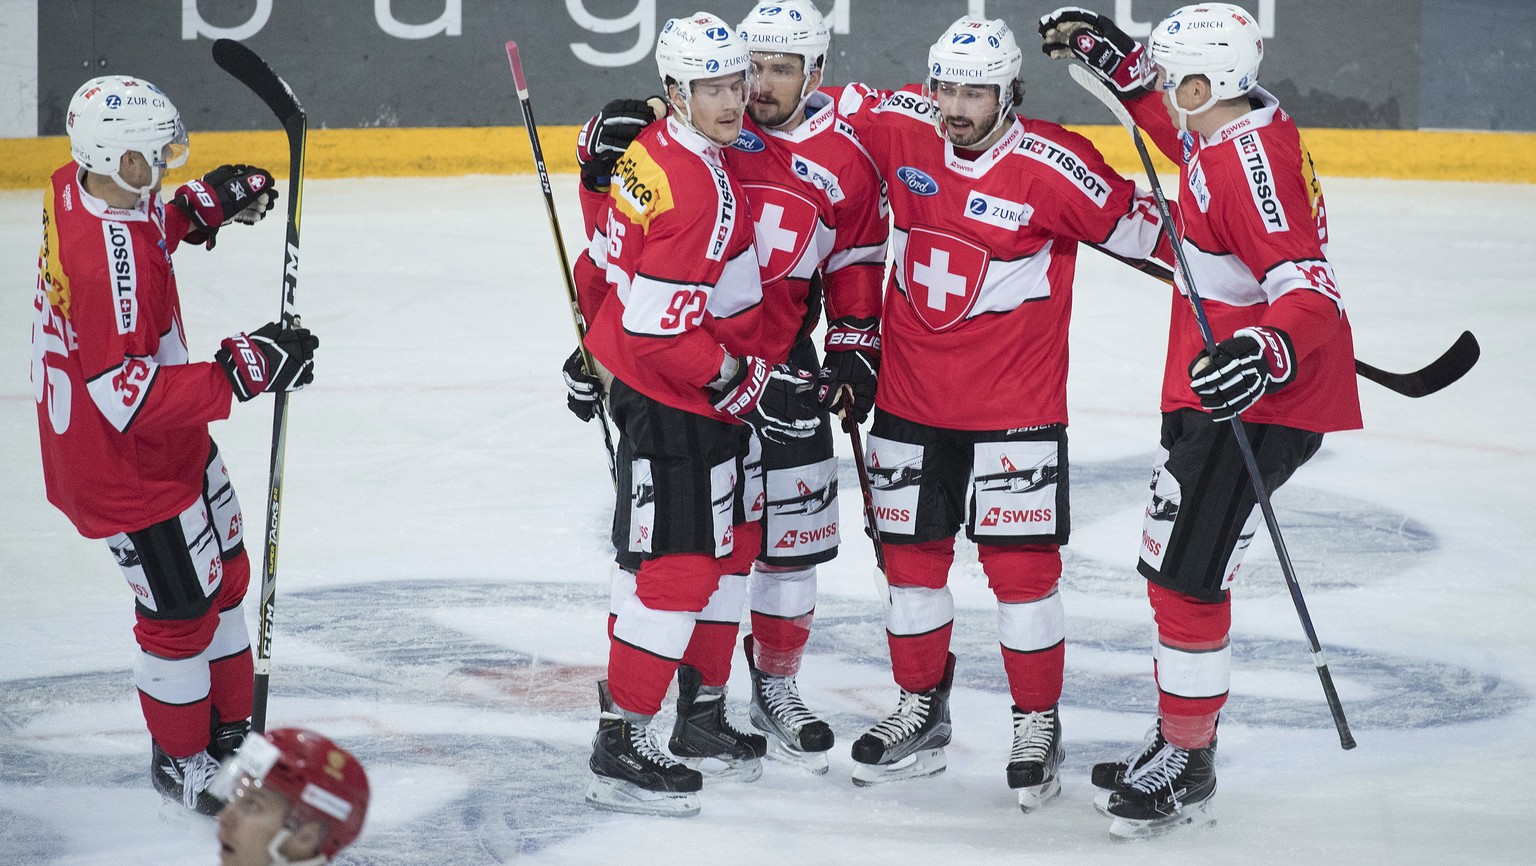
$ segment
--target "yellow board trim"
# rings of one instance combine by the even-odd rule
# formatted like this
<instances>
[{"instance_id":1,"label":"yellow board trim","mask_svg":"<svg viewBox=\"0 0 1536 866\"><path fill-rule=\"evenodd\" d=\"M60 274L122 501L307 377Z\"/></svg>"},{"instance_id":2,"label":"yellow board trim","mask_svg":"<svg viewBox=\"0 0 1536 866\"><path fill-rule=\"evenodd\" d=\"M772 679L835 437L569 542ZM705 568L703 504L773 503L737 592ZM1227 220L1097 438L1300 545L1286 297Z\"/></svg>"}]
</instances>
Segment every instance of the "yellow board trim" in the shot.
<instances>
[{"instance_id":1,"label":"yellow board trim","mask_svg":"<svg viewBox=\"0 0 1536 866\"><path fill-rule=\"evenodd\" d=\"M1536 133L1310 129L1304 131L1318 173L1323 176L1518 183L1536 183ZM316 129L308 134L305 174L311 178L531 173L535 171L526 134L521 127ZM190 165L171 176L173 184L212 167L226 163L259 164L280 175L286 173L287 147L282 132L194 132ZM63 136L25 139L0 139L0 189L42 189L51 173L70 157L67 141ZM1129 137L1119 126L1073 126L1094 141L1109 162L1128 177L1139 177L1142 171ZM550 173L576 173L574 150L578 126L553 126L540 129L542 147ZM1154 153L1161 171L1173 173L1173 166Z\"/></svg>"}]
</instances>

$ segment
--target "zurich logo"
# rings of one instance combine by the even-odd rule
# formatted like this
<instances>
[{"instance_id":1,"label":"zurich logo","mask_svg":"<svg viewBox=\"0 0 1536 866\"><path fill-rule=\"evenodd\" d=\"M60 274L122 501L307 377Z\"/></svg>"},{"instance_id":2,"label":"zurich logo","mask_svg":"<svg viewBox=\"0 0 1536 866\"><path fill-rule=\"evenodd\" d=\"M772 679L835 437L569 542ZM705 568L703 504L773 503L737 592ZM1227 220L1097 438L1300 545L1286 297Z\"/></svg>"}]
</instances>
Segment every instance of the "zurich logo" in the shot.
<instances>
[{"instance_id":1,"label":"zurich logo","mask_svg":"<svg viewBox=\"0 0 1536 866\"><path fill-rule=\"evenodd\" d=\"M968 211L975 215L984 215L987 211L987 205L986 201L979 197L977 197L970 200L967 204Z\"/></svg>"},{"instance_id":2,"label":"zurich logo","mask_svg":"<svg viewBox=\"0 0 1536 866\"><path fill-rule=\"evenodd\" d=\"M931 177L919 169L909 166L901 166L896 173L897 178L912 192L918 195L929 196L936 195L940 187Z\"/></svg>"},{"instance_id":3,"label":"zurich logo","mask_svg":"<svg viewBox=\"0 0 1536 866\"><path fill-rule=\"evenodd\" d=\"M932 66L932 73L934 77L939 77L942 73L942 67L940 63L935 62Z\"/></svg>"},{"instance_id":4,"label":"zurich logo","mask_svg":"<svg viewBox=\"0 0 1536 866\"><path fill-rule=\"evenodd\" d=\"M705 70L712 73L718 71L719 67L719 61L712 59L705 62Z\"/></svg>"},{"instance_id":5,"label":"zurich logo","mask_svg":"<svg viewBox=\"0 0 1536 866\"><path fill-rule=\"evenodd\" d=\"M105 104L107 108L116 109L120 107L121 103L121 98L116 95L110 95L105 98Z\"/></svg>"},{"instance_id":6,"label":"zurich logo","mask_svg":"<svg viewBox=\"0 0 1536 866\"><path fill-rule=\"evenodd\" d=\"M973 44L976 40L974 34L957 34L952 39L952 44Z\"/></svg>"},{"instance_id":7,"label":"zurich logo","mask_svg":"<svg viewBox=\"0 0 1536 866\"><path fill-rule=\"evenodd\" d=\"M758 13L767 16L773 16L778 14L783 11L783 7L779 6L764 6L759 8Z\"/></svg>"},{"instance_id":8,"label":"zurich logo","mask_svg":"<svg viewBox=\"0 0 1536 866\"><path fill-rule=\"evenodd\" d=\"M713 27L706 30L706 36L713 41L726 41L730 34L728 29L721 27Z\"/></svg>"},{"instance_id":9,"label":"zurich logo","mask_svg":"<svg viewBox=\"0 0 1536 866\"><path fill-rule=\"evenodd\" d=\"M1000 47L1000 40L995 36L988 36L988 43L990 47L996 48Z\"/></svg>"},{"instance_id":10,"label":"zurich logo","mask_svg":"<svg viewBox=\"0 0 1536 866\"><path fill-rule=\"evenodd\" d=\"M1166 31L1167 33L1172 34L1177 33L1181 28L1181 22L1177 21L1173 21L1168 24Z\"/></svg>"},{"instance_id":11,"label":"zurich logo","mask_svg":"<svg viewBox=\"0 0 1536 866\"><path fill-rule=\"evenodd\" d=\"M789 17L793 20L799 22L802 18L802 14L797 10L791 10Z\"/></svg>"},{"instance_id":12,"label":"zurich logo","mask_svg":"<svg viewBox=\"0 0 1536 866\"><path fill-rule=\"evenodd\" d=\"M737 139L732 144L733 147L744 152L754 153L763 151L765 147L764 141L753 133L743 129L739 134Z\"/></svg>"}]
</instances>

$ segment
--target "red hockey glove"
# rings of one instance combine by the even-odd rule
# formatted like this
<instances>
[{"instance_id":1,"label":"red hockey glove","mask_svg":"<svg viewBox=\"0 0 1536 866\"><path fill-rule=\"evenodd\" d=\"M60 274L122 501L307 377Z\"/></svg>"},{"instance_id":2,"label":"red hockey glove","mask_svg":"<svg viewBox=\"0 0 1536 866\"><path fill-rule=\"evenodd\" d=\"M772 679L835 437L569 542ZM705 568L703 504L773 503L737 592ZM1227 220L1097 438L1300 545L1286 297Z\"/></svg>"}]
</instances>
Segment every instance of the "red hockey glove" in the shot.
<instances>
[{"instance_id":1,"label":"red hockey glove","mask_svg":"<svg viewBox=\"0 0 1536 866\"><path fill-rule=\"evenodd\" d=\"M739 419L750 427L763 439L783 444L811 436L820 424L819 410L812 393L814 383L812 373L782 365L771 366L761 358L750 356L736 358L737 368L727 381L713 389L716 396L712 402L716 409Z\"/></svg>"},{"instance_id":2,"label":"red hockey glove","mask_svg":"<svg viewBox=\"0 0 1536 866\"><path fill-rule=\"evenodd\" d=\"M318 338L302 327L284 329L279 323L268 323L249 334L241 333L223 340L215 358L230 379L236 397L243 403L266 391L297 391L310 384L313 378L313 353L318 346Z\"/></svg>"},{"instance_id":3,"label":"red hockey glove","mask_svg":"<svg viewBox=\"0 0 1536 866\"><path fill-rule=\"evenodd\" d=\"M262 219L278 195L272 176L265 169L244 165L224 165L178 188L170 203L182 210L191 219L192 229L185 238L192 243L205 243L208 249L214 248L218 228L231 222L254 224Z\"/></svg>"},{"instance_id":4,"label":"red hockey glove","mask_svg":"<svg viewBox=\"0 0 1536 866\"><path fill-rule=\"evenodd\" d=\"M1079 7L1066 6L1041 17L1038 28L1043 40L1042 51L1051 58L1062 59L1076 58L1084 63L1123 100L1140 95L1152 82L1154 74L1144 46L1136 42L1107 17Z\"/></svg>"},{"instance_id":5,"label":"red hockey glove","mask_svg":"<svg viewBox=\"0 0 1536 866\"><path fill-rule=\"evenodd\" d=\"M1213 421L1225 421L1250 408L1263 395L1277 391L1295 379L1294 351L1289 337L1281 330L1269 327L1250 327L1237 330L1231 338L1216 345L1214 355L1202 350L1190 363L1191 389L1200 397L1202 405L1211 413Z\"/></svg>"},{"instance_id":6,"label":"red hockey glove","mask_svg":"<svg viewBox=\"0 0 1536 866\"><path fill-rule=\"evenodd\" d=\"M583 186L593 192L602 193L607 191L616 162L645 126L666 114L665 100L658 96L647 100L617 99L606 104L600 112L588 120L579 133L577 143L577 157Z\"/></svg>"},{"instance_id":7,"label":"red hockey glove","mask_svg":"<svg viewBox=\"0 0 1536 866\"><path fill-rule=\"evenodd\" d=\"M843 317L829 322L825 342L825 361L818 375L818 399L823 410L836 412L845 406L856 422L862 423L873 408L876 393L880 356L879 320L874 318Z\"/></svg>"}]
</instances>

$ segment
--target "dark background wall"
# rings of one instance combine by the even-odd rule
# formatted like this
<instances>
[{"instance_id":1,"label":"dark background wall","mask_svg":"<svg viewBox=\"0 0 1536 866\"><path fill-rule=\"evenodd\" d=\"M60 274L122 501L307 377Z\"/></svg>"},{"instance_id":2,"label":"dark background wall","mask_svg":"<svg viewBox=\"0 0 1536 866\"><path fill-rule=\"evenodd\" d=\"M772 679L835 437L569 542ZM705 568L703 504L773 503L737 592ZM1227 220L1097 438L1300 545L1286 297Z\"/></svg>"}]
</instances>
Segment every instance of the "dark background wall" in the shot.
<instances>
[{"instance_id":1,"label":"dark background wall","mask_svg":"<svg viewBox=\"0 0 1536 866\"><path fill-rule=\"evenodd\" d=\"M194 130L257 129L270 124L262 109L210 61L211 28L246 28L236 35L269 60L302 97L314 127L508 125L520 121L502 44L512 38L520 44L540 122L577 124L613 95L652 93L658 88L651 53L659 23L706 7L735 23L749 7L750 0L200 0L189 14L180 0L45 0L38 4L39 134L62 135L62 116L70 96L85 79L110 72L140 75L168 91ZM1260 79L1304 125L1339 128L1536 130L1536 1L1513 0L1249 0L1247 6L1271 29ZM1104 112L1038 51L1035 20L1063 1L819 0L818 5L849 32L835 34L829 79L896 85L922 76L928 46L952 20L978 4L1013 25L1025 56L1026 114L1069 123L1104 123ZM1083 4L1146 26L1183 4L1178 0L1099 0Z\"/></svg>"}]
</instances>

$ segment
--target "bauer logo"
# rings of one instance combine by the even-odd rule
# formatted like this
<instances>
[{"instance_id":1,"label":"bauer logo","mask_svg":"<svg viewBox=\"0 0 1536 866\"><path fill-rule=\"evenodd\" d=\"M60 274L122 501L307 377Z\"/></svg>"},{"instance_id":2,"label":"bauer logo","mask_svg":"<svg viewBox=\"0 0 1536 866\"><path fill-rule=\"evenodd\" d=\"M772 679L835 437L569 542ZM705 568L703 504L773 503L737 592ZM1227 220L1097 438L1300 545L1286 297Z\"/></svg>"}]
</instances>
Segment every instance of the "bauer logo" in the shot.
<instances>
[{"instance_id":1,"label":"bauer logo","mask_svg":"<svg viewBox=\"0 0 1536 866\"><path fill-rule=\"evenodd\" d=\"M909 166L901 166L896 173L898 179L913 193L923 196L932 196L937 194L940 186L928 175L919 169Z\"/></svg>"},{"instance_id":2,"label":"bauer logo","mask_svg":"<svg viewBox=\"0 0 1536 866\"><path fill-rule=\"evenodd\" d=\"M752 153L762 152L765 148L765 145L762 139L751 132L743 129L739 134L735 142L732 143L732 147L745 152Z\"/></svg>"}]
</instances>

